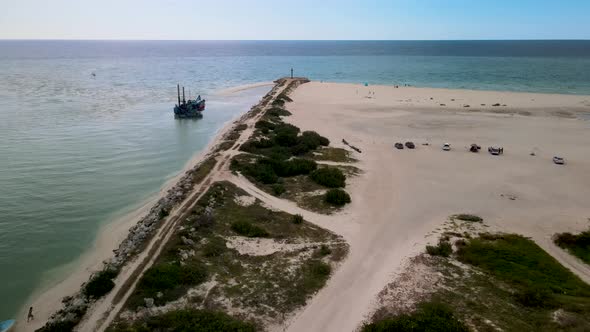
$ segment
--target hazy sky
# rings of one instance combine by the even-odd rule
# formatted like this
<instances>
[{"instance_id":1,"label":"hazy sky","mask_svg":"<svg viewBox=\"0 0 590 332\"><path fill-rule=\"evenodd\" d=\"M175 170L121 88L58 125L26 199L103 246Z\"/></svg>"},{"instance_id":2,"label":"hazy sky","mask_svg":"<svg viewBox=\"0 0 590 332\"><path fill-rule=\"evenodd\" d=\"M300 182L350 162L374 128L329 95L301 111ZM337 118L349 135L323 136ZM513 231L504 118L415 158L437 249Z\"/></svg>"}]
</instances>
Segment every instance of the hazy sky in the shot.
<instances>
[{"instance_id":1,"label":"hazy sky","mask_svg":"<svg viewBox=\"0 0 590 332\"><path fill-rule=\"evenodd\" d=\"M110 0L0 0L0 39L370 39L590 39L590 0L355 0Z\"/></svg>"}]
</instances>

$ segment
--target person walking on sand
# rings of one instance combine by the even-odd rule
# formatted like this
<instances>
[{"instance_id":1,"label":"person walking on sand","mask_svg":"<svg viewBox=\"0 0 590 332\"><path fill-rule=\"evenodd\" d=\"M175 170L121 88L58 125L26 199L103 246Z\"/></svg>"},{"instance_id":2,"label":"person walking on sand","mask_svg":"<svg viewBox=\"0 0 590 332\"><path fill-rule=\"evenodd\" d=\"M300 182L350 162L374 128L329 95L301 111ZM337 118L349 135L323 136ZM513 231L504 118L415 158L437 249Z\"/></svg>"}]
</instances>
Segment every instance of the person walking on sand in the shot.
<instances>
[{"instance_id":1,"label":"person walking on sand","mask_svg":"<svg viewBox=\"0 0 590 332\"><path fill-rule=\"evenodd\" d=\"M29 320L34 320L33 309L33 307L31 306L28 312L27 322L31 321Z\"/></svg>"}]
</instances>

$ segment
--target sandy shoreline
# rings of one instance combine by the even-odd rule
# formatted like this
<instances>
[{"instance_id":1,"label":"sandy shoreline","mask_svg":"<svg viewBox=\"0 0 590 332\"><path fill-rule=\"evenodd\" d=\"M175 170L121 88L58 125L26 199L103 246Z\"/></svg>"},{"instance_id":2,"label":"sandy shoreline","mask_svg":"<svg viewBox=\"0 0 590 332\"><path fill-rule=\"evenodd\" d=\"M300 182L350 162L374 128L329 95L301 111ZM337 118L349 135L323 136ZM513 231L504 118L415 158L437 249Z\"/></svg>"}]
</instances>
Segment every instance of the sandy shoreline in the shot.
<instances>
[{"instance_id":1,"label":"sandy shoreline","mask_svg":"<svg viewBox=\"0 0 590 332\"><path fill-rule=\"evenodd\" d=\"M217 131L209 143L201 152L195 153L192 157L175 176L166 181L156 194L150 196L147 200L140 203L137 208L126 214L116 218L101 227L92 246L75 261L69 264L73 268L67 271L67 278L55 278L53 282L48 282L34 292L24 306L20 309L16 320L15 331L32 331L42 326L49 318L53 314L62 307L61 299L77 292L83 283L87 282L91 274L102 269L104 262L113 256L113 252L127 236L131 228L148 213L152 206L160 199L164 197L167 193L183 176L187 171L192 169L206 158L222 140L224 136L244 114L248 112L248 107L226 122ZM273 83L263 82L249 85L244 85L228 89L221 90L217 95L229 95L246 90L267 86ZM29 324L23 324L26 318L29 306L34 306L35 321Z\"/></svg>"},{"instance_id":2,"label":"sandy shoreline","mask_svg":"<svg viewBox=\"0 0 590 332\"><path fill-rule=\"evenodd\" d=\"M343 212L333 216L309 216L319 225L343 236L351 246L350 255L321 291L288 324L289 331L353 331L371 311L377 294L400 270L405 260L424 250L424 245L430 241L429 234L452 214L470 212L480 215L496 229L518 232L531 237L550 253L558 256L559 252L547 239L556 231L578 231L587 227L586 219L590 213L584 198L590 196L590 157L585 152L590 144L589 122L580 120L580 114L590 112L590 96L438 89L310 82L299 87L290 95L295 100L286 107L294 114L284 119L306 130L314 130L327 137L339 148L343 138L362 149L362 153L353 153L363 174L352 179L347 187L354 201ZM100 268L136 220L129 216L106 226L88 256L68 279L35 298L37 320L41 321L60 308L60 298L77 291L92 272ZM168 181L159 194L164 194L189 169L200 162L221 140L223 136L234 124L237 117L224 125L204 151L193 157L178 176ZM500 145L506 148L505 156L493 157L484 152L488 145ZM393 142L415 141L417 150L393 150ZM561 169L550 162L554 153L566 157L568 164ZM157 198L153 198L134 213L133 218L141 216ZM470 143L482 144L482 152L475 154L466 151ZM442 152L439 145L449 141L454 149L449 152ZM580 268L565 256L559 261L572 268ZM291 206L282 200L276 197L276 206Z\"/></svg>"}]
</instances>

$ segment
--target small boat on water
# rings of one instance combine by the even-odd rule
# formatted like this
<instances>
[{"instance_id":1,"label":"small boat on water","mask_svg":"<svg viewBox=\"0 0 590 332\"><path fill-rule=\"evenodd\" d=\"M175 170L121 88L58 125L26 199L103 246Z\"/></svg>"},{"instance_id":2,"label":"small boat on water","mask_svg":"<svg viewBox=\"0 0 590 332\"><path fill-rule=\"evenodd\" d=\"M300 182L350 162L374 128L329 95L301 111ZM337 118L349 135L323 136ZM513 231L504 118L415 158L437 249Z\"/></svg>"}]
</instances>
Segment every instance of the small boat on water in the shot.
<instances>
[{"instance_id":1,"label":"small boat on water","mask_svg":"<svg viewBox=\"0 0 590 332\"><path fill-rule=\"evenodd\" d=\"M0 322L0 332L6 332L11 331L12 327L14 326L15 320L8 320Z\"/></svg>"},{"instance_id":2,"label":"small boat on water","mask_svg":"<svg viewBox=\"0 0 590 332\"><path fill-rule=\"evenodd\" d=\"M205 109L205 99L201 99L200 94L195 100L186 100L185 95L184 86L182 89L182 101L180 95L180 87L178 84L177 86L178 104L174 108L174 113L176 118L202 118L202 113Z\"/></svg>"}]
</instances>

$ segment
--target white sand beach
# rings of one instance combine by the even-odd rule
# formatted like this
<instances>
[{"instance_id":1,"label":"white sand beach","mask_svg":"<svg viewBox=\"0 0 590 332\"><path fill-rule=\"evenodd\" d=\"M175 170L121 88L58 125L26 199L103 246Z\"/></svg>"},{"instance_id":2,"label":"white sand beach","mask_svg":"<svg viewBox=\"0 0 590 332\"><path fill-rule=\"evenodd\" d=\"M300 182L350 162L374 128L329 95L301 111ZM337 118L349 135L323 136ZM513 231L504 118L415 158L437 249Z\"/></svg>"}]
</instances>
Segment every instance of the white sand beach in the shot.
<instances>
[{"instance_id":1,"label":"white sand beach","mask_svg":"<svg viewBox=\"0 0 590 332\"><path fill-rule=\"evenodd\" d=\"M424 251L425 243L436 240L430 233L445 222L451 214L471 212L482 217L492 230L516 232L532 238L543 248L586 281L590 282L590 268L552 244L551 236L558 232L584 230L589 226L590 208L588 201L590 194L590 122L576 118L583 112L590 112L590 96L581 96L417 88L410 87L368 86L312 82L301 86L290 95L294 101L287 106L293 115L284 119L306 130L316 130L339 146L342 138L363 151L354 155L364 173L353 179L347 189L352 195L352 205L332 220L332 230L344 234L350 244L350 255L309 305L290 322L288 331L353 331L370 314L377 294L398 273L406 259ZM411 141L417 145L415 150L396 150L393 143ZM504 154L499 156L488 155L487 146L504 146ZM472 142L483 146L479 154L467 151ZM564 166L554 165L552 156L561 156L567 161ZM452 151L442 151L441 145L451 143ZM497 103L508 106L490 106Z\"/></svg>"}]
</instances>

